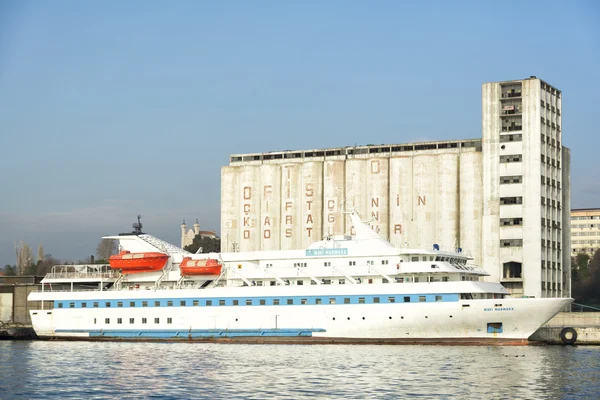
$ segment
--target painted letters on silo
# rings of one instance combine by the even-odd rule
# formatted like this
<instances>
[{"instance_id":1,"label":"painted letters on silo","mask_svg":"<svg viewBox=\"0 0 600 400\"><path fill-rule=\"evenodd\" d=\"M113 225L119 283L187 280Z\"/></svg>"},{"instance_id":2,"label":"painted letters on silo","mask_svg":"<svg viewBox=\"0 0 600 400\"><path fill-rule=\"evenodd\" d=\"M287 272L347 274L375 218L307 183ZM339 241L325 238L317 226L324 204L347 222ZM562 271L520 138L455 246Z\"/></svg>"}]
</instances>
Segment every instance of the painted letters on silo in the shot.
<instances>
[{"instance_id":1,"label":"painted letters on silo","mask_svg":"<svg viewBox=\"0 0 600 400\"><path fill-rule=\"evenodd\" d=\"M345 226L344 216L342 213L343 203L345 195L345 165L344 161L325 161L323 165L323 226L324 230L323 235L328 235L343 234Z\"/></svg>"},{"instance_id":2,"label":"painted letters on silo","mask_svg":"<svg viewBox=\"0 0 600 400\"><path fill-rule=\"evenodd\" d=\"M367 159L366 178L368 192L367 194L366 215L362 216L363 220L370 220L371 227L382 237L387 240L389 238L388 234L389 210L389 159L385 158L376 158L374 159Z\"/></svg>"},{"instance_id":3,"label":"painted letters on silo","mask_svg":"<svg viewBox=\"0 0 600 400\"><path fill-rule=\"evenodd\" d=\"M366 206L368 194L368 190L366 178L366 168L367 160L363 159L348 159L345 164L345 175L346 179L345 186L345 211L356 211L362 220L367 220L367 208ZM348 221L346 228L345 234L355 234L354 230Z\"/></svg>"},{"instance_id":4,"label":"painted letters on silo","mask_svg":"<svg viewBox=\"0 0 600 400\"><path fill-rule=\"evenodd\" d=\"M411 233L409 244L410 247L424 248L430 249L432 245L432 239L437 237L436 233L434 213L436 204L435 194L436 176L436 164L437 160L435 155L426 154L413 156L413 217Z\"/></svg>"},{"instance_id":5,"label":"painted letters on silo","mask_svg":"<svg viewBox=\"0 0 600 400\"><path fill-rule=\"evenodd\" d=\"M315 241L322 239L322 207L323 185L323 164L320 162L306 162L302 164L302 226L302 247L306 248Z\"/></svg>"},{"instance_id":6,"label":"painted letters on silo","mask_svg":"<svg viewBox=\"0 0 600 400\"><path fill-rule=\"evenodd\" d=\"M260 250L278 250L280 245L280 226L281 204L279 194L281 191L281 166L270 164L260 165L260 201L261 205L260 222L261 236L260 238L261 244Z\"/></svg>"},{"instance_id":7,"label":"painted letters on silo","mask_svg":"<svg viewBox=\"0 0 600 400\"><path fill-rule=\"evenodd\" d=\"M260 248L260 231L258 221L260 214L260 195L258 181L258 175L259 167L255 166L244 166L240 168L240 182L238 195L241 202L240 216L242 221L240 229L241 233L239 251L252 251Z\"/></svg>"},{"instance_id":8,"label":"painted letters on silo","mask_svg":"<svg viewBox=\"0 0 600 400\"><path fill-rule=\"evenodd\" d=\"M413 194L412 186L413 184L412 157L396 157L390 159L389 175L390 187L389 233L390 243L396 247L404 248L409 246L412 224Z\"/></svg>"},{"instance_id":9,"label":"painted letters on silo","mask_svg":"<svg viewBox=\"0 0 600 400\"><path fill-rule=\"evenodd\" d=\"M301 164L297 163L291 163L282 165L281 174L281 233L281 249L286 250L297 249L301 248L301 232L302 224L301 220L302 200L302 196L300 188L301 184Z\"/></svg>"}]
</instances>

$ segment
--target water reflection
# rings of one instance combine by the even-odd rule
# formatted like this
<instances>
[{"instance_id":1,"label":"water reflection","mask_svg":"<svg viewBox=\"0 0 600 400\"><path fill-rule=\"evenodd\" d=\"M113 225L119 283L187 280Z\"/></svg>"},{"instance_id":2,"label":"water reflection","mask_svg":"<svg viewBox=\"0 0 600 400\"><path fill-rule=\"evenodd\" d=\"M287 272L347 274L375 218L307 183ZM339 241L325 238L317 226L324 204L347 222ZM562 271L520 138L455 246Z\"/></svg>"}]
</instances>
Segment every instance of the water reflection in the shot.
<instances>
[{"instance_id":1,"label":"water reflection","mask_svg":"<svg viewBox=\"0 0 600 400\"><path fill-rule=\"evenodd\" d=\"M531 346L526 347L400 346L233 345L180 343L0 342L0 398L155 398L159 399L192 398L229 398L233 399L266 398L308 398L381 399L414 397L429 398L527 399L600 398L600 347Z\"/></svg>"}]
</instances>

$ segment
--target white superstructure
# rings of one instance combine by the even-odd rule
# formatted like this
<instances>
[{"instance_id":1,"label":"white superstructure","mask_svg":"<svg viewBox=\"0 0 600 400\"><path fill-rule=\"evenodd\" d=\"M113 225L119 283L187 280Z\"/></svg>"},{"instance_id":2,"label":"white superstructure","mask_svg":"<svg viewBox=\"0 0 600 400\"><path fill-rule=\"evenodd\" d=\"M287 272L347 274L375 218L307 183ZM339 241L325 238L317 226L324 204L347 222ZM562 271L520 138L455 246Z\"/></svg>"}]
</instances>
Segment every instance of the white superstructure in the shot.
<instances>
[{"instance_id":1,"label":"white superstructure","mask_svg":"<svg viewBox=\"0 0 600 400\"><path fill-rule=\"evenodd\" d=\"M122 259L135 260L147 255L168 254L168 262L158 271L122 274L106 266L58 266L42 280L44 290L30 293L29 300L42 302L42 309L31 311L33 325L39 337L126 340L231 340L257 342L277 342L360 343L468 342L523 343L538 328L573 300L561 298L509 298L507 290L500 284L480 280L489 274L468 262L469 258L461 252L430 250L399 249L392 246L359 219L357 214L349 213L355 236L326 237L303 250L246 252L214 254L191 254L150 235L136 234L108 237L119 241ZM200 275L185 275L198 263L202 266ZM207 257L218 266L206 269Z\"/></svg>"}]
</instances>

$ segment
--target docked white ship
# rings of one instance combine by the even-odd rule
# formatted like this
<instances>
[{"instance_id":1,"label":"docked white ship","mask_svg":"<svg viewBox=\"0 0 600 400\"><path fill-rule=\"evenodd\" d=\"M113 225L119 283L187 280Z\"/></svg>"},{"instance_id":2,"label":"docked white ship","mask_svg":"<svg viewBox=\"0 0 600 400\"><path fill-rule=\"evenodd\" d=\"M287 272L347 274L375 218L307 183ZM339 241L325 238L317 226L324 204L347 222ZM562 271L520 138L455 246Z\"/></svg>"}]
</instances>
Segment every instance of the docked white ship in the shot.
<instances>
[{"instance_id":1,"label":"docked white ship","mask_svg":"<svg viewBox=\"0 0 600 400\"><path fill-rule=\"evenodd\" d=\"M30 293L29 300L40 302L40 309L30 311L34 329L40 338L100 340L169 340L228 341L262 343L470 343L525 344L529 336L573 300L566 298L512 298L500 283L483 281L488 274L482 269L469 264L469 258L461 252L440 251L436 246L431 250L396 249L381 238L354 214L349 214L357 235L324 238L304 250L193 254L147 234L137 233L106 237L119 241L120 254L112 257L109 265L56 266L43 280L42 290Z\"/></svg>"}]
</instances>

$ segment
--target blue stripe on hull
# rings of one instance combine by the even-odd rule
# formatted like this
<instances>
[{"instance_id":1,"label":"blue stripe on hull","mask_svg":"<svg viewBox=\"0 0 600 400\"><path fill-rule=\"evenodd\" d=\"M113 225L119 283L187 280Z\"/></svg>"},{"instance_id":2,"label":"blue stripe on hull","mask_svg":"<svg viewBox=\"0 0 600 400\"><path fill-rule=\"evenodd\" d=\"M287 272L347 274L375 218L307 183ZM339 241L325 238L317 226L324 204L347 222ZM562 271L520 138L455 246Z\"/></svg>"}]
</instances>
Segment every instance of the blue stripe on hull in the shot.
<instances>
[{"instance_id":1,"label":"blue stripe on hull","mask_svg":"<svg viewBox=\"0 0 600 400\"><path fill-rule=\"evenodd\" d=\"M175 339L179 338L183 339L194 338L225 338L248 337L311 337L314 332L325 332L325 329L234 329L230 330L218 329L167 330L75 330L57 329L55 333L88 333L91 338L111 338L148 339L152 338L165 339Z\"/></svg>"}]
</instances>

